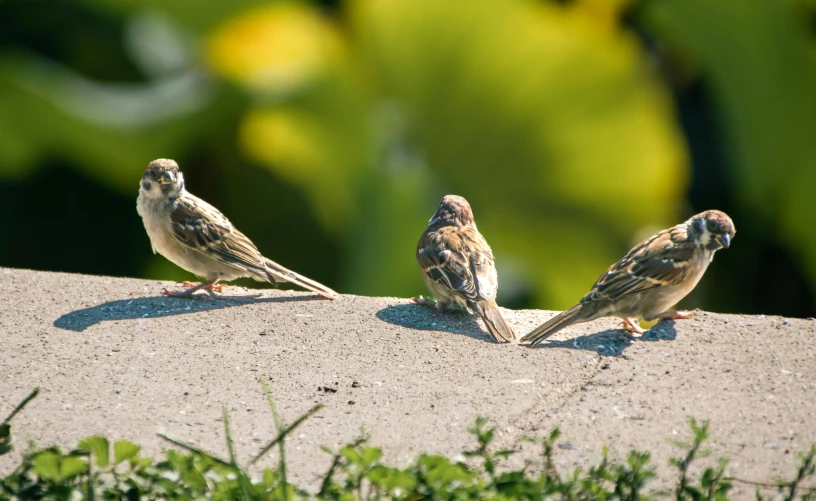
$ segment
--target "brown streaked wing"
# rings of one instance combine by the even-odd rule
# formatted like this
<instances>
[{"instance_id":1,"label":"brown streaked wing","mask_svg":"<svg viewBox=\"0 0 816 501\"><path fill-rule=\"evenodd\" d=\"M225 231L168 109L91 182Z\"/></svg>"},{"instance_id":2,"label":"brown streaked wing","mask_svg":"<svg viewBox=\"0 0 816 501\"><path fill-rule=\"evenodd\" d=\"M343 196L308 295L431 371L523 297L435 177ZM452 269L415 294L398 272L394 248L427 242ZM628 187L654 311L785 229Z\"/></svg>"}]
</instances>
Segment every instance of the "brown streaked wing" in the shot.
<instances>
[{"instance_id":1,"label":"brown streaked wing","mask_svg":"<svg viewBox=\"0 0 816 501\"><path fill-rule=\"evenodd\" d=\"M477 300L477 291L468 256L461 252L462 248L461 238L453 227L444 227L431 234L424 235L420 242L417 252L417 258L422 271L428 275L432 280L445 286L454 292L472 301Z\"/></svg>"},{"instance_id":2,"label":"brown streaked wing","mask_svg":"<svg viewBox=\"0 0 816 501\"><path fill-rule=\"evenodd\" d=\"M475 230L466 234L470 241L469 247L471 250L470 257L471 269L477 284L477 294L479 300L491 299L496 296L498 286L497 281L497 274L492 251L483 236Z\"/></svg>"},{"instance_id":3,"label":"brown streaked wing","mask_svg":"<svg viewBox=\"0 0 816 501\"><path fill-rule=\"evenodd\" d=\"M639 244L601 276L588 294L582 299L582 303L599 300L617 300L624 296L667 285L678 285L682 283L688 271L689 262L694 256L694 248L690 245L684 245L687 237L684 228L676 227L663 231Z\"/></svg>"},{"instance_id":4,"label":"brown streaked wing","mask_svg":"<svg viewBox=\"0 0 816 501\"><path fill-rule=\"evenodd\" d=\"M178 198L171 216L171 225L175 238L184 245L195 250L206 254L224 263L244 269L264 273L264 268L262 256L253 243L244 235L233 227L229 220L215 208L202 200L189 196Z\"/></svg>"}]
</instances>

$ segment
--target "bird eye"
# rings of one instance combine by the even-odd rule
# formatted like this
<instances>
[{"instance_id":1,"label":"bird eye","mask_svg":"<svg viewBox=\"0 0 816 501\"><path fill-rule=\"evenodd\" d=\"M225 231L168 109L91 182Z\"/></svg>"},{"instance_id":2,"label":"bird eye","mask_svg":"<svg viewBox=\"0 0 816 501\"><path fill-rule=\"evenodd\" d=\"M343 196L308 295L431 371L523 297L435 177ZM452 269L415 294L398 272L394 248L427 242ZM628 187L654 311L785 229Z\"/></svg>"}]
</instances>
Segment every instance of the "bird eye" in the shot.
<instances>
[{"instance_id":1,"label":"bird eye","mask_svg":"<svg viewBox=\"0 0 816 501\"><path fill-rule=\"evenodd\" d=\"M713 233L717 233L718 229L718 225L716 221L712 220L708 220L706 224L706 227L709 232Z\"/></svg>"}]
</instances>

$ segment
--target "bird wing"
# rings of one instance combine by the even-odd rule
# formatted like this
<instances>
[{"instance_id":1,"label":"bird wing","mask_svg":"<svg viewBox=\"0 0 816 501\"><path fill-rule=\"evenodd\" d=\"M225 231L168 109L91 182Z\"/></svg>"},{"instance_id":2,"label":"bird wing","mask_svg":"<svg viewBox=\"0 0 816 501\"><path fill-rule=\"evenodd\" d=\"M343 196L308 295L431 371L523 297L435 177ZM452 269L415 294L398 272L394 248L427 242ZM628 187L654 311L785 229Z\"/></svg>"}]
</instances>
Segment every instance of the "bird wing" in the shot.
<instances>
[{"instance_id":1,"label":"bird wing","mask_svg":"<svg viewBox=\"0 0 816 501\"><path fill-rule=\"evenodd\" d=\"M638 293L652 288L682 284L689 273L690 265L695 253L695 249L684 227L678 226L665 230L643 241L636 246L625 256L611 267L601 276L587 295L582 299L581 303L599 300L607 300L614 301L628 295Z\"/></svg>"},{"instance_id":2,"label":"bird wing","mask_svg":"<svg viewBox=\"0 0 816 501\"><path fill-rule=\"evenodd\" d=\"M471 265L471 272L474 277L477 287L479 300L494 299L497 293L498 285L497 274L492 251L481 234L475 231L475 245L471 245L470 261Z\"/></svg>"},{"instance_id":3,"label":"bird wing","mask_svg":"<svg viewBox=\"0 0 816 501\"><path fill-rule=\"evenodd\" d=\"M178 198L171 214L171 226L175 239L188 248L205 254L223 263L252 272L265 275L265 268L262 255L248 238L235 228L223 214L210 204L189 194Z\"/></svg>"},{"instance_id":4,"label":"bird wing","mask_svg":"<svg viewBox=\"0 0 816 501\"><path fill-rule=\"evenodd\" d=\"M492 253L484 238L472 227L444 227L432 233L423 235L417 250L417 258L422 271L434 281L446 287L469 301L474 302L494 297L497 289L497 280Z\"/></svg>"}]
</instances>

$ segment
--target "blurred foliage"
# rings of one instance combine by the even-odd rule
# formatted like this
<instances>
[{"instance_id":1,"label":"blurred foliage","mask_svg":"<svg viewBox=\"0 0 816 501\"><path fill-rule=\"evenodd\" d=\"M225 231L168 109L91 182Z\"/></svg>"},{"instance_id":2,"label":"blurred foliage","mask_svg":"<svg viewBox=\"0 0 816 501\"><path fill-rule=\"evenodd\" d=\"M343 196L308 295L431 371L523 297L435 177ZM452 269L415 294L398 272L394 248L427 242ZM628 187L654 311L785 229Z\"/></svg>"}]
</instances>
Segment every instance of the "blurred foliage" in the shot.
<instances>
[{"instance_id":1,"label":"blurred foliage","mask_svg":"<svg viewBox=\"0 0 816 501\"><path fill-rule=\"evenodd\" d=\"M704 209L719 208L733 216L739 233L686 304L715 310L816 315L816 198L809 195L816 185L816 130L813 2L665 0L547 0L413 1L360 0L331 2L241 0L227 3L91 0L68 2L8 0L0 3L0 208L13 242L0 249L0 265L186 280L190 276L151 251L134 208L138 179L150 159L168 156L179 160L191 191L215 204L271 258L343 292L403 296L425 293L414 259L415 243L443 194L456 192L471 201L479 227L493 247L501 277L500 304L563 309L578 300L602 272L639 239ZM71 244L59 253L39 242L46 227L50 239Z\"/></svg>"},{"instance_id":2,"label":"blurred foliage","mask_svg":"<svg viewBox=\"0 0 816 501\"><path fill-rule=\"evenodd\" d=\"M816 185L816 144L813 140L816 124L816 47L814 43L812 20L816 11L810 1L810 12L793 2L727 0L714 3L696 0L670 0L665 2L647 2L643 10L643 18L667 52L673 54L685 71L703 74L716 108L717 129L726 149L726 176L736 202L745 215L746 224L736 223L738 228L745 229L758 239L778 240L792 251L798 264L810 276L811 292L816 279L816 200L812 193ZM759 263L754 273L775 273L777 265ZM776 283L774 293L785 295L785 283ZM815 308L812 294L808 305L803 305L812 315Z\"/></svg>"}]
</instances>

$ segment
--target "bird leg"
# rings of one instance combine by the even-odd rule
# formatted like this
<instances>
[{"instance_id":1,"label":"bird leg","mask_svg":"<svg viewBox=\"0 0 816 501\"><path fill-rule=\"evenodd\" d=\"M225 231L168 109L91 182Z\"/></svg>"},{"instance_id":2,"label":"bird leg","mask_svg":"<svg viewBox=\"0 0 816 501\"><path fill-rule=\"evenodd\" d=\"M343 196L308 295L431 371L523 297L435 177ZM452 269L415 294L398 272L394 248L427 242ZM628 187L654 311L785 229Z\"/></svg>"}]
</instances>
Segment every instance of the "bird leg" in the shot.
<instances>
[{"instance_id":1,"label":"bird leg","mask_svg":"<svg viewBox=\"0 0 816 501\"><path fill-rule=\"evenodd\" d=\"M224 284L216 284L218 279L197 284L186 281L180 284L185 287L192 287L186 290L177 292L171 292L166 289L162 289L161 293L170 297L190 298L193 294L199 290L204 289L211 292L213 291L222 292Z\"/></svg>"},{"instance_id":2,"label":"bird leg","mask_svg":"<svg viewBox=\"0 0 816 501\"><path fill-rule=\"evenodd\" d=\"M226 284L207 283L203 288L208 291L223 292L223 290L226 286ZM199 285L199 283L185 281L180 283L181 286L186 287L195 287Z\"/></svg>"},{"instance_id":3,"label":"bird leg","mask_svg":"<svg viewBox=\"0 0 816 501\"><path fill-rule=\"evenodd\" d=\"M466 307L462 307L454 303L433 300L420 295L418 298L411 298L411 301L416 304L436 309L438 311L448 313L470 312Z\"/></svg>"},{"instance_id":4,"label":"bird leg","mask_svg":"<svg viewBox=\"0 0 816 501\"><path fill-rule=\"evenodd\" d=\"M430 307L434 308L438 308L438 304L437 301L425 297L421 295L418 298L414 297L410 298L412 302L418 305Z\"/></svg>"},{"instance_id":5,"label":"bird leg","mask_svg":"<svg viewBox=\"0 0 816 501\"><path fill-rule=\"evenodd\" d=\"M640 336L645 332L639 325L636 319L628 317L623 317L624 326L624 330L633 334Z\"/></svg>"},{"instance_id":6,"label":"bird leg","mask_svg":"<svg viewBox=\"0 0 816 501\"><path fill-rule=\"evenodd\" d=\"M687 319L691 318L695 315L696 311L685 311L673 310L675 311L670 311L659 314L656 318L660 320L669 319Z\"/></svg>"}]
</instances>

